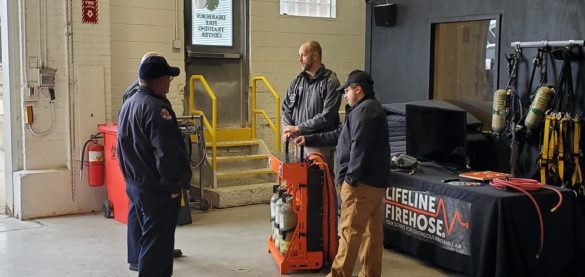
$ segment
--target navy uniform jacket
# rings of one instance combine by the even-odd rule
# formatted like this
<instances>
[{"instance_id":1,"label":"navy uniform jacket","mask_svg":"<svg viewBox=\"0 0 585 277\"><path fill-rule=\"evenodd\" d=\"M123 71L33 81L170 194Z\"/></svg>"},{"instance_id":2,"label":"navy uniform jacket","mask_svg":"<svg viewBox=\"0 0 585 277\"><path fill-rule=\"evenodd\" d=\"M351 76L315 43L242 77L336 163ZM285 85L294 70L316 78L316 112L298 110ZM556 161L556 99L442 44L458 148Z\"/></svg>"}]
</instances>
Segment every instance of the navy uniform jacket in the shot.
<instances>
[{"instance_id":1,"label":"navy uniform jacket","mask_svg":"<svg viewBox=\"0 0 585 277\"><path fill-rule=\"evenodd\" d=\"M282 120L283 126L295 125L299 127L300 134L304 135L329 131L337 129L339 125L339 109L341 101L341 93L335 90L339 87L339 80L334 72L322 66L312 78L307 72L302 72L291 82L282 106Z\"/></svg>"},{"instance_id":2,"label":"navy uniform jacket","mask_svg":"<svg viewBox=\"0 0 585 277\"><path fill-rule=\"evenodd\" d=\"M138 91L140 87L138 83L138 80L135 80L125 91L123 95L123 103L137 92L139 92Z\"/></svg>"},{"instance_id":3,"label":"navy uniform jacket","mask_svg":"<svg viewBox=\"0 0 585 277\"><path fill-rule=\"evenodd\" d=\"M179 193L182 187L190 183L191 176L190 161L186 147L179 129L176 117L169 101L165 98L157 95L148 88L141 87L136 94L125 101L120 112L118 122L118 144L117 151L120 168L127 183L146 190L173 193Z\"/></svg>"},{"instance_id":4,"label":"navy uniform jacket","mask_svg":"<svg viewBox=\"0 0 585 277\"><path fill-rule=\"evenodd\" d=\"M305 136L305 145L310 146L325 146L336 145L336 184L341 184L345 181L355 187L359 181L375 187L387 187L389 182L390 162L390 153L388 127L384 110L374 96L366 96L352 107L346 106L346 119L342 128L330 132Z\"/></svg>"}]
</instances>

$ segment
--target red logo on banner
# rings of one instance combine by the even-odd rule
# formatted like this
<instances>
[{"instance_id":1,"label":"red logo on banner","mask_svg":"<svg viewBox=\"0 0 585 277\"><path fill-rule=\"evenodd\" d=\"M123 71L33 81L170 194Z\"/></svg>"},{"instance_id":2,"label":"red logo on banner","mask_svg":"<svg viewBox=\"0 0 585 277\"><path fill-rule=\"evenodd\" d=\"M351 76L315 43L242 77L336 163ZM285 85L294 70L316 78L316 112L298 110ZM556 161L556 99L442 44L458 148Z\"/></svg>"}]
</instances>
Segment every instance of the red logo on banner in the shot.
<instances>
[{"instance_id":1,"label":"red logo on banner","mask_svg":"<svg viewBox=\"0 0 585 277\"><path fill-rule=\"evenodd\" d=\"M97 24L98 22L98 0L82 0L82 23L91 24Z\"/></svg>"}]
</instances>

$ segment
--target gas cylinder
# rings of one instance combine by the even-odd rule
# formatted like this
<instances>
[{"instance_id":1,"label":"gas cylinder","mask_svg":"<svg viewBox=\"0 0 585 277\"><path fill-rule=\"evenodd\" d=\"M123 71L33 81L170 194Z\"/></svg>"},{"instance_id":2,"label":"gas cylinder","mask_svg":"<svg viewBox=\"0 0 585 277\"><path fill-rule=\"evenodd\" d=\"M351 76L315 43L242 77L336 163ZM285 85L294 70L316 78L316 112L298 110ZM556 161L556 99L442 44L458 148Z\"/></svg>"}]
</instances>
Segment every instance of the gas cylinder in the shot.
<instances>
[{"instance_id":1,"label":"gas cylinder","mask_svg":"<svg viewBox=\"0 0 585 277\"><path fill-rule=\"evenodd\" d=\"M280 198L276 201L276 213L274 225L275 226L273 234L275 247L278 249L280 248L280 241L282 237L279 232L280 224L281 217L278 214L282 205L283 205L283 200L284 199Z\"/></svg>"},{"instance_id":2,"label":"gas cylinder","mask_svg":"<svg viewBox=\"0 0 585 277\"><path fill-rule=\"evenodd\" d=\"M282 236L280 243L280 249L282 254L284 255L287 253L290 243L293 234L297 223L297 220L292 208L292 201L293 197L289 195L283 203L280 208L280 212L277 214L281 217L280 222L280 232L279 232Z\"/></svg>"},{"instance_id":3,"label":"gas cylinder","mask_svg":"<svg viewBox=\"0 0 585 277\"><path fill-rule=\"evenodd\" d=\"M505 127L507 114L508 110L508 97L510 94L510 90L499 89L494 92L493 100L492 115L492 131L499 134L504 131Z\"/></svg>"},{"instance_id":4,"label":"gas cylinder","mask_svg":"<svg viewBox=\"0 0 585 277\"><path fill-rule=\"evenodd\" d=\"M272 238L273 240L276 239L274 235L277 229L275 225L275 219L277 212L276 207L276 203L279 197L278 190L277 186L273 186L273 193L270 199L270 218Z\"/></svg>"},{"instance_id":5,"label":"gas cylinder","mask_svg":"<svg viewBox=\"0 0 585 277\"><path fill-rule=\"evenodd\" d=\"M540 124L548 107L554 92L550 87L546 86L540 86L537 91L533 101L530 107L524 123L526 128L530 130L536 129Z\"/></svg>"}]
</instances>

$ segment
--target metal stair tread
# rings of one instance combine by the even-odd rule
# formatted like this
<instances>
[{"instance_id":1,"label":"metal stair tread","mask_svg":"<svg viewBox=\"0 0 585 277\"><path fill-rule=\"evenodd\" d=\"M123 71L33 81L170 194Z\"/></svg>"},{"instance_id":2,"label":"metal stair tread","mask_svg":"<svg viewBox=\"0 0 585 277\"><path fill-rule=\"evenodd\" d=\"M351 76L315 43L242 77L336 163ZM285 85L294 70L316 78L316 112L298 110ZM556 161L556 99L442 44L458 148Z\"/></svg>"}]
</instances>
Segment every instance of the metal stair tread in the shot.
<instances>
[{"instance_id":1,"label":"metal stair tread","mask_svg":"<svg viewBox=\"0 0 585 277\"><path fill-rule=\"evenodd\" d=\"M252 188L262 187L266 186L271 188L272 186L278 184L275 182L267 182L263 183L260 183L250 184L235 186L225 187L211 188L207 188L205 189L209 191L220 192L230 192L234 190L246 190Z\"/></svg>"},{"instance_id":2,"label":"metal stair tread","mask_svg":"<svg viewBox=\"0 0 585 277\"><path fill-rule=\"evenodd\" d=\"M247 155L227 156L220 156L216 157L216 158L218 162L223 161L247 160L267 159L269 155L263 154L249 154L251 155Z\"/></svg>"},{"instance_id":3,"label":"metal stair tread","mask_svg":"<svg viewBox=\"0 0 585 277\"><path fill-rule=\"evenodd\" d=\"M257 145L260 143L256 140L243 140L239 141L234 141L218 142L216 143L216 147L228 147L247 146ZM206 142L206 147L212 147L212 142Z\"/></svg>"},{"instance_id":4,"label":"metal stair tread","mask_svg":"<svg viewBox=\"0 0 585 277\"><path fill-rule=\"evenodd\" d=\"M273 173L271 169L269 168L262 168L258 169L244 170L222 171L216 171L216 176L218 179L225 178L244 176L254 175L259 174L264 174Z\"/></svg>"}]
</instances>

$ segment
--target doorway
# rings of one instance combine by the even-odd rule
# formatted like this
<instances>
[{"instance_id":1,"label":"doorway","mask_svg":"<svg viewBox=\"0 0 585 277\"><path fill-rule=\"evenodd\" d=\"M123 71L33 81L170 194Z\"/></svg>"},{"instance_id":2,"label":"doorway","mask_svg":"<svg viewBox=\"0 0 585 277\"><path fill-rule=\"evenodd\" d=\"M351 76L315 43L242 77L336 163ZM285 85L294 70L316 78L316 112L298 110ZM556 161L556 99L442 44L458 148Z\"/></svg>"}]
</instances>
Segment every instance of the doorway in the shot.
<instances>
[{"instance_id":1,"label":"doorway","mask_svg":"<svg viewBox=\"0 0 585 277\"><path fill-rule=\"evenodd\" d=\"M457 21L433 23L432 28L432 41L433 45L432 60L431 88L429 98L443 100L460 106L474 115L483 123L483 128L487 130L491 125L493 92L498 85L498 67L497 62L499 42L498 16L488 16Z\"/></svg>"},{"instance_id":2,"label":"doorway","mask_svg":"<svg viewBox=\"0 0 585 277\"><path fill-rule=\"evenodd\" d=\"M217 97L217 127L243 127L247 125L248 119L249 58L248 39L248 23L249 7L248 1L218 0L185 0L185 48L186 62L185 66L188 82L191 75L202 75L205 79ZM202 110L211 122L211 100L200 82L194 84L196 109ZM188 113L189 91L190 87L187 81L185 93L185 109Z\"/></svg>"}]
</instances>

